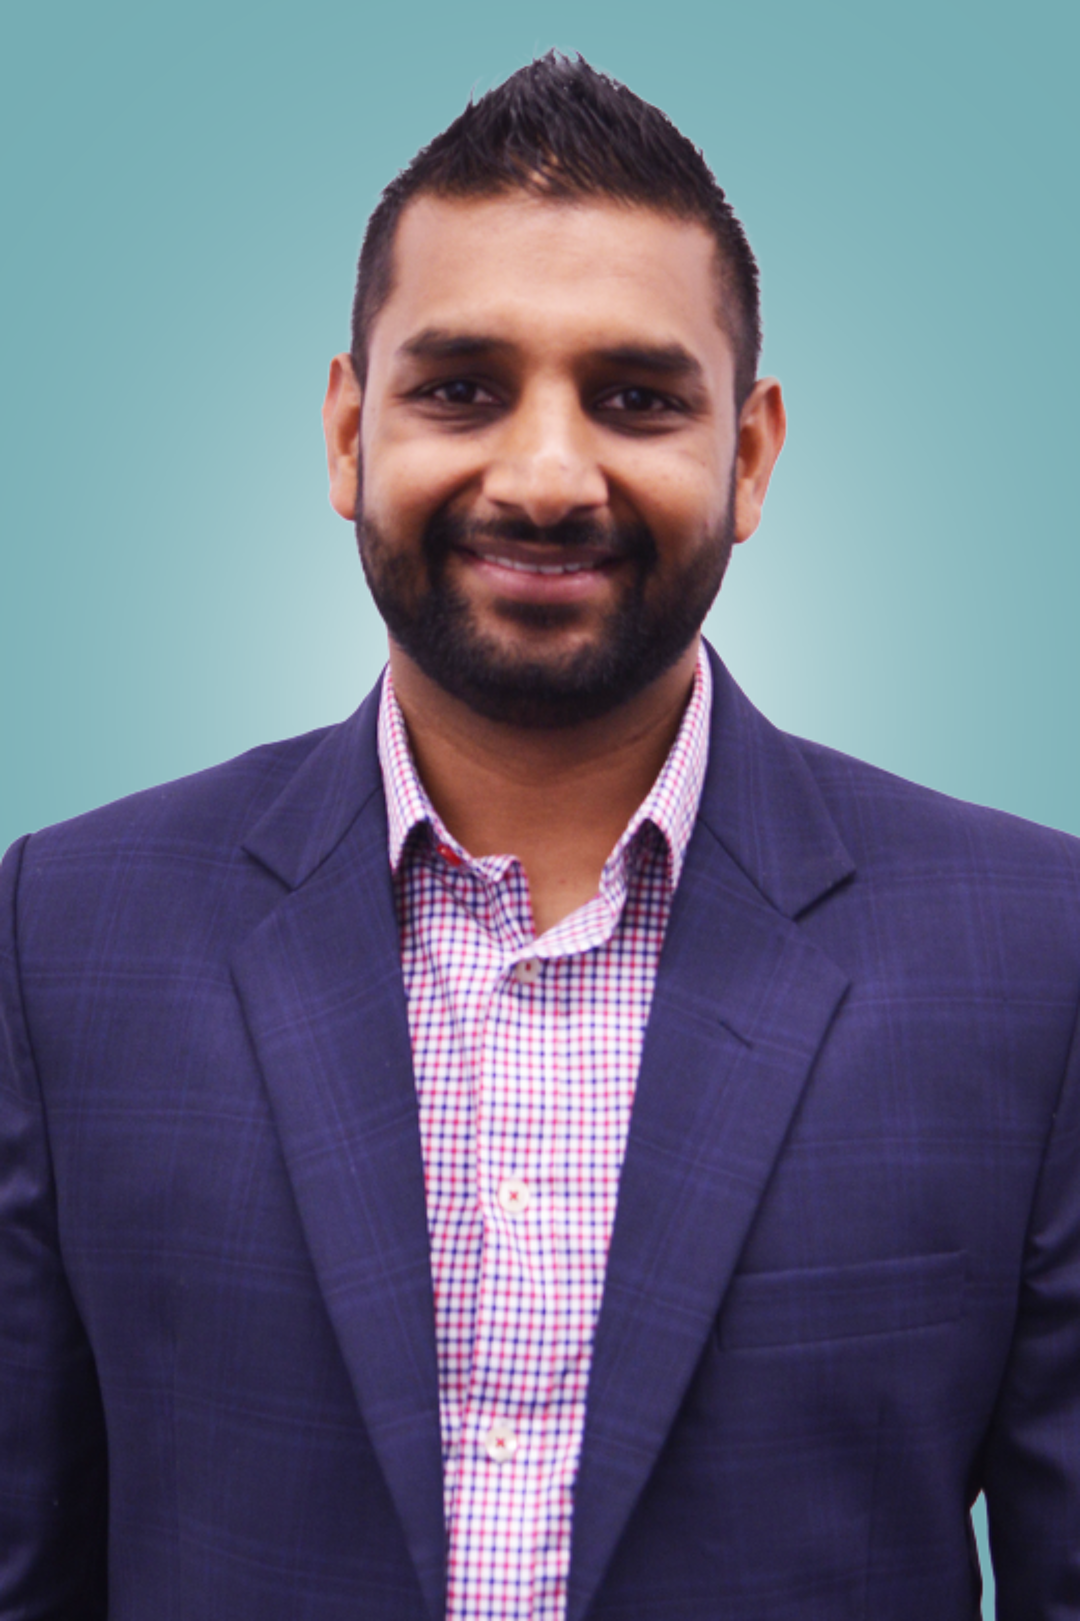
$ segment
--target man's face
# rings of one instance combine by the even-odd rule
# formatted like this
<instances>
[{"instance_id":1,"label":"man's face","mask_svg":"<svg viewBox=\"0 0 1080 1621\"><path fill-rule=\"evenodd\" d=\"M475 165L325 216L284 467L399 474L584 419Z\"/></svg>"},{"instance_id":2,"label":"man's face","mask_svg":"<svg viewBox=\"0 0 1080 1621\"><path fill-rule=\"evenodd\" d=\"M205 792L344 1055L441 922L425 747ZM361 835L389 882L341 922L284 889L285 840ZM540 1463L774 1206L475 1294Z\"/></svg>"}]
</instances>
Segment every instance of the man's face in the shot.
<instances>
[{"instance_id":1,"label":"man's face","mask_svg":"<svg viewBox=\"0 0 1080 1621\"><path fill-rule=\"evenodd\" d=\"M647 209L600 202L565 204L515 193L493 198L454 200L420 197L404 211L395 237L393 290L373 324L360 422L354 513L365 572L393 638L432 680L482 714L523 725L561 725L601 714L624 702L674 663L692 642L721 581L733 540L743 538L733 507L738 439L731 345L718 320L713 240L703 227ZM347 481L334 504L348 510Z\"/></svg>"}]
</instances>

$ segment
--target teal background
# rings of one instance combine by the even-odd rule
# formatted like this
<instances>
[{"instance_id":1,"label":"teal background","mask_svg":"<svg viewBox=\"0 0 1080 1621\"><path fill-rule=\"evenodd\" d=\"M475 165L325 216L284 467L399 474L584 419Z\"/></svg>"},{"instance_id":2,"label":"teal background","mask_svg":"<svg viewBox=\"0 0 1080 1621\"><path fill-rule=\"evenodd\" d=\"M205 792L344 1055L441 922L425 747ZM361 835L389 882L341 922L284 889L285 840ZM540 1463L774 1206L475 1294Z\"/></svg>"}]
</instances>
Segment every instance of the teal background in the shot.
<instances>
[{"instance_id":1,"label":"teal background","mask_svg":"<svg viewBox=\"0 0 1080 1621\"><path fill-rule=\"evenodd\" d=\"M0 846L20 832L349 712L378 672L385 647L354 557L352 533L327 506L318 412L329 355L345 345L353 264L365 218L383 182L478 92L551 43L580 50L667 110L704 149L744 220L763 266L767 366L785 381L792 427L761 532L736 558L709 630L750 695L779 723L937 787L1080 833L1076 626L1080 568L1074 485L1078 319L1076 4L775 0L747 3L365 4L5 0L0 8L1 311Z\"/></svg>"}]
</instances>

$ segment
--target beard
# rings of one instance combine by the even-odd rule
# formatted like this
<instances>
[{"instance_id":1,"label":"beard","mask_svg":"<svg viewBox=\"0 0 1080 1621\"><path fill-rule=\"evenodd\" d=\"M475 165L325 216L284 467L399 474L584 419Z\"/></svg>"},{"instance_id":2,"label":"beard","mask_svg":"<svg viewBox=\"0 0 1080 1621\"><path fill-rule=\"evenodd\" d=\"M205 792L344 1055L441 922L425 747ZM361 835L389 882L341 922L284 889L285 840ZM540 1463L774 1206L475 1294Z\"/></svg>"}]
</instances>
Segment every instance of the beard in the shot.
<instances>
[{"instance_id":1,"label":"beard","mask_svg":"<svg viewBox=\"0 0 1080 1621\"><path fill-rule=\"evenodd\" d=\"M681 568L662 578L658 544L646 524L605 526L589 521L569 521L541 529L522 519L474 525L445 507L434 513L424 529L418 554L400 546L357 507L356 536L367 583L390 634L429 679L478 714L494 721L529 728L563 728L602 717L628 702L674 665L692 642L720 588L734 542L733 488L724 518ZM576 605L531 603L509 598L494 602L492 610L504 624L521 626L520 646L511 649L478 626L471 603L447 575L452 554L480 540L535 541L565 547L570 558L577 547L600 547L630 579L592 639L568 652L546 654L535 647L545 632L575 625L582 611Z\"/></svg>"}]
</instances>

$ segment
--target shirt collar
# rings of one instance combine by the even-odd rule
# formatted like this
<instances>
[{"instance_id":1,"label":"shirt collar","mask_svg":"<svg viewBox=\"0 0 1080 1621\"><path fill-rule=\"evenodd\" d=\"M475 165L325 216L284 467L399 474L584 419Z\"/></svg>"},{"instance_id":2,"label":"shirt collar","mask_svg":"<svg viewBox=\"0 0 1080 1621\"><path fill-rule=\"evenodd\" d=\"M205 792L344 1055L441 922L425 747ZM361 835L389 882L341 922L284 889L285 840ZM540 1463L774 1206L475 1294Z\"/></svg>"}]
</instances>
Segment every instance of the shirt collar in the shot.
<instances>
[{"instance_id":1,"label":"shirt collar","mask_svg":"<svg viewBox=\"0 0 1080 1621\"><path fill-rule=\"evenodd\" d=\"M703 643L699 648L692 691L676 739L653 786L628 823L605 866L605 875L622 865L632 843L646 823L656 828L663 837L668 851L671 886L677 885L698 810L707 762L712 698L712 674ZM378 719L378 752L387 803L389 856L391 868L396 874L410 836L418 826L427 825L436 844L463 865L472 859L447 830L432 805L415 766L402 713L387 669L384 676Z\"/></svg>"}]
</instances>

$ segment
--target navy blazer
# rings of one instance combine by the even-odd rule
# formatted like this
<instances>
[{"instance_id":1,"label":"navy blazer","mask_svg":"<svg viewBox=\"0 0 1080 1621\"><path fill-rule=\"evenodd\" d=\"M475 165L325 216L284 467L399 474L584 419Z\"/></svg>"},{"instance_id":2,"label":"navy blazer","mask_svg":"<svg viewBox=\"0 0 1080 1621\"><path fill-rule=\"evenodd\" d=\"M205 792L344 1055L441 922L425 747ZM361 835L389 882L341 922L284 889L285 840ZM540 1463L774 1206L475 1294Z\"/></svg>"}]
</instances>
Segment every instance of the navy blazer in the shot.
<instances>
[{"instance_id":1,"label":"navy blazer","mask_svg":"<svg viewBox=\"0 0 1080 1621\"><path fill-rule=\"evenodd\" d=\"M773 729L717 665L708 778L663 951L641 1066L596 1338L575 1504L568 1616L693 1621L971 1621L979 1599L968 1506L985 1487L1004 1621L1080 1618L1080 841L939 796ZM271 747L36 835L8 853L0 899L0 1619L32 1621L437 1621L444 1607L445 1555L435 1342L421 1152L371 697L344 725Z\"/></svg>"}]
</instances>

